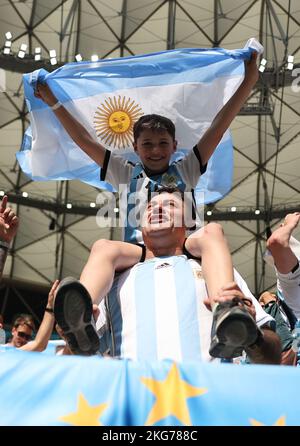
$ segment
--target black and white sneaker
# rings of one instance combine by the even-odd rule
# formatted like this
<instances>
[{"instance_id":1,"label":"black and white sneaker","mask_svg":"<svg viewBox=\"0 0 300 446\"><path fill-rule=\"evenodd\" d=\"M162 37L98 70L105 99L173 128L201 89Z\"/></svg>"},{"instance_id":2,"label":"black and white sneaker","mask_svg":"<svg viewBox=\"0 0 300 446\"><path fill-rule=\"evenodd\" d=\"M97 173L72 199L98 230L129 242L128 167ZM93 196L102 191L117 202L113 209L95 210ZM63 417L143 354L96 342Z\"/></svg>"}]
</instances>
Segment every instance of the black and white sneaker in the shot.
<instances>
[{"instance_id":1,"label":"black and white sneaker","mask_svg":"<svg viewBox=\"0 0 300 446\"><path fill-rule=\"evenodd\" d=\"M97 354L99 349L99 338L96 329L93 313L93 309L91 297L85 287L76 279L70 277L62 280L60 284L55 298L54 307L54 313L56 321L63 331L70 348L74 354L88 356Z\"/></svg>"},{"instance_id":2,"label":"black and white sneaker","mask_svg":"<svg viewBox=\"0 0 300 446\"><path fill-rule=\"evenodd\" d=\"M209 352L212 357L231 359L242 355L243 350L247 347L255 343L258 337L259 330L255 321L244 306L240 298L234 298L233 300L219 303L213 314L213 320L211 334L211 343Z\"/></svg>"}]
</instances>

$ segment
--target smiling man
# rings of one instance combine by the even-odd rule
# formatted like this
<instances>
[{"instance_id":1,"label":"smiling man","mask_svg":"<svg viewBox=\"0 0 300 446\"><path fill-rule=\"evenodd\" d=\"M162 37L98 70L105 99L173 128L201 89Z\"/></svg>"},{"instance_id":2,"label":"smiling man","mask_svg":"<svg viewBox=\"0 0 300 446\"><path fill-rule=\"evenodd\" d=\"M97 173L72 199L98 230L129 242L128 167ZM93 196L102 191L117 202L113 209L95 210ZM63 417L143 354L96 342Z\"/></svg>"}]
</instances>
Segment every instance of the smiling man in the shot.
<instances>
[{"instance_id":1,"label":"smiling man","mask_svg":"<svg viewBox=\"0 0 300 446\"><path fill-rule=\"evenodd\" d=\"M205 283L202 276L201 267L197 261L188 257L182 248L185 237L184 210L183 193L160 190L149 202L143 220L143 234L145 245L143 258L136 265L119 275L114 281L106 301L111 329L111 356L152 361L164 359L170 359L178 361L195 360L212 361L215 352L210 350L210 340L219 336L226 349L217 356L227 358L237 357L245 350L253 362L278 364L280 360L280 340L267 324L273 319L266 314L252 295L243 279L235 271L235 282L227 284L220 292L218 301L223 312L221 320L216 322L210 309ZM78 281L68 279L62 283L56 297L54 309L57 321L63 329L71 348L78 354L94 354L98 348L92 313L92 301L86 288ZM93 300L96 304L101 300L99 296Z\"/></svg>"}]
</instances>

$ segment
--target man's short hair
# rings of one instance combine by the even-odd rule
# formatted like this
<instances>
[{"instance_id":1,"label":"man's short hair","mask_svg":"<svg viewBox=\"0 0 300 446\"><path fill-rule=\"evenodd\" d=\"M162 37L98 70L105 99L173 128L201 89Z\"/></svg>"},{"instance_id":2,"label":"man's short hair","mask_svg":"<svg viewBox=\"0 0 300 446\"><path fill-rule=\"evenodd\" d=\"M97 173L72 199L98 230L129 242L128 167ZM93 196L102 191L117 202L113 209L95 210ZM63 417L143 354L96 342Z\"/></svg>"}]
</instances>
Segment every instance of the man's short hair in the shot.
<instances>
[{"instance_id":1,"label":"man's short hair","mask_svg":"<svg viewBox=\"0 0 300 446\"><path fill-rule=\"evenodd\" d=\"M156 194L167 193L171 193L169 194L175 193L179 194L183 202L184 200L184 192L177 187L176 186L172 186L158 185L158 186L154 192L154 196Z\"/></svg>"},{"instance_id":2,"label":"man's short hair","mask_svg":"<svg viewBox=\"0 0 300 446\"><path fill-rule=\"evenodd\" d=\"M35 325L32 316L31 316L27 314L20 314L18 315L17 315L13 322L13 328L16 328L21 325L25 325L29 327L30 329L34 331L35 329Z\"/></svg>"},{"instance_id":3,"label":"man's short hair","mask_svg":"<svg viewBox=\"0 0 300 446\"><path fill-rule=\"evenodd\" d=\"M168 132L174 141L175 139L175 126L173 122L168 118L160 115L154 114L148 114L144 115L134 124L133 129L134 142L136 142L142 131L146 129L150 129L156 131L160 131L164 130Z\"/></svg>"}]
</instances>

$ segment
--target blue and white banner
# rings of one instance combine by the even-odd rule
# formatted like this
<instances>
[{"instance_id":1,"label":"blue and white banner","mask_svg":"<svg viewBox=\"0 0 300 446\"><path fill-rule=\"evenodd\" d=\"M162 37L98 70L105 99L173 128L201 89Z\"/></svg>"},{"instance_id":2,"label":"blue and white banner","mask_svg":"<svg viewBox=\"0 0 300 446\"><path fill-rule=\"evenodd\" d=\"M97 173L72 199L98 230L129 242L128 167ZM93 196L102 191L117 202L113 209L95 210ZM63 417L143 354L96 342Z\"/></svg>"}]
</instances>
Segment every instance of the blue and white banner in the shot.
<instances>
[{"instance_id":1,"label":"blue and white banner","mask_svg":"<svg viewBox=\"0 0 300 446\"><path fill-rule=\"evenodd\" d=\"M100 181L100 169L69 137L49 107L34 95L34 87L37 81L46 81L58 99L88 130L100 143L130 159L135 157L132 146L132 124L143 114L155 113L167 116L175 122L179 155L192 149L217 113L232 95L244 77L244 59L250 57L252 49L231 50L215 49L181 49L139 56L90 62L70 63L50 73L40 70L24 75L24 86L26 102L30 113L31 128L25 135L22 148L17 157L24 172L34 180L48 180L79 179L94 186L111 189L108 185ZM233 161L232 143L229 131L227 131L210 161L207 171L200 180L197 190L205 191L205 203L218 200L230 190L232 181Z\"/></svg>"},{"instance_id":2,"label":"blue and white banner","mask_svg":"<svg viewBox=\"0 0 300 446\"><path fill-rule=\"evenodd\" d=\"M168 361L153 363L105 359L99 357L53 356L11 350L0 353L0 425L5 426L166 426L269 426L300 426L300 415L298 404L300 399L299 368L294 367L249 365L215 364L192 362L178 364Z\"/></svg>"}]
</instances>

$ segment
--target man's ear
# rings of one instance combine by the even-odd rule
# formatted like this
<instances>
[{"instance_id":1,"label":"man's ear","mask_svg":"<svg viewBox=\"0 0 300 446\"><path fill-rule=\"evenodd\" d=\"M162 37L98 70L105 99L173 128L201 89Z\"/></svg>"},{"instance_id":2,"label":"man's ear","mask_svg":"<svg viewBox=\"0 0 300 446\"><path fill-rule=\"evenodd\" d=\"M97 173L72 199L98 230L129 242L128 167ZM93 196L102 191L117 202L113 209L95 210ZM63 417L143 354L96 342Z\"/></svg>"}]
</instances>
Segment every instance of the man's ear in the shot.
<instances>
[{"instance_id":1,"label":"man's ear","mask_svg":"<svg viewBox=\"0 0 300 446\"><path fill-rule=\"evenodd\" d=\"M173 147L173 152L176 152L177 148L177 144L178 144L177 140L174 140Z\"/></svg>"},{"instance_id":2,"label":"man's ear","mask_svg":"<svg viewBox=\"0 0 300 446\"><path fill-rule=\"evenodd\" d=\"M137 152L137 143L135 142L133 142L133 147L135 152Z\"/></svg>"}]
</instances>

